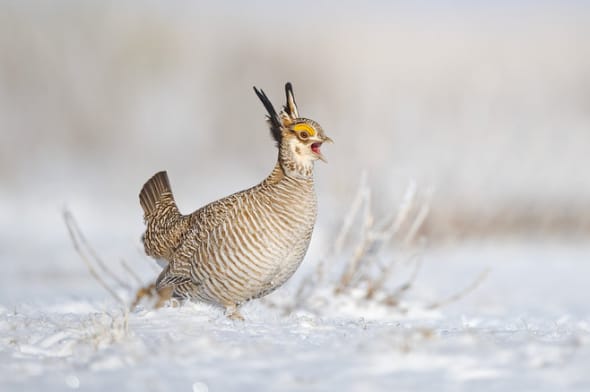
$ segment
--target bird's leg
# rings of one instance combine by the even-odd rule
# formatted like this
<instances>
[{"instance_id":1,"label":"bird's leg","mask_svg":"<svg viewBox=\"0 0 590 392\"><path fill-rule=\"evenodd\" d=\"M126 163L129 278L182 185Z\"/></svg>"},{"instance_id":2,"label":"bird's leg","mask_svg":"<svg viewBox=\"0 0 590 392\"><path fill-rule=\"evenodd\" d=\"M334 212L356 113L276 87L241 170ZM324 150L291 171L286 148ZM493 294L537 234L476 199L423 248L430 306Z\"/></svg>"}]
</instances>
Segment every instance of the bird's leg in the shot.
<instances>
[{"instance_id":1,"label":"bird's leg","mask_svg":"<svg viewBox=\"0 0 590 392\"><path fill-rule=\"evenodd\" d=\"M229 305L227 305L225 309L225 314L229 319L242 321L246 320L244 318L239 311L238 306L239 305L233 304Z\"/></svg>"},{"instance_id":2,"label":"bird's leg","mask_svg":"<svg viewBox=\"0 0 590 392\"><path fill-rule=\"evenodd\" d=\"M156 286L155 282L154 282L137 290L135 298L131 305L131 310L134 310L135 308L144 297L151 297L153 296L155 291L156 291Z\"/></svg>"},{"instance_id":3,"label":"bird's leg","mask_svg":"<svg viewBox=\"0 0 590 392\"><path fill-rule=\"evenodd\" d=\"M135 309L135 308L144 297L150 298L156 296L157 300L154 306L155 309L162 307L172 296L173 291L173 287L169 286L163 288L159 290L156 288L156 284L155 282L143 287L138 290L136 294L135 299L131 305L131 310Z\"/></svg>"},{"instance_id":4,"label":"bird's leg","mask_svg":"<svg viewBox=\"0 0 590 392\"><path fill-rule=\"evenodd\" d=\"M167 286L157 291L156 293L158 297L155 307L156 309L162 307L166 302L172 298L173 288L172 286Z\"/></svg>"}]
</instances>

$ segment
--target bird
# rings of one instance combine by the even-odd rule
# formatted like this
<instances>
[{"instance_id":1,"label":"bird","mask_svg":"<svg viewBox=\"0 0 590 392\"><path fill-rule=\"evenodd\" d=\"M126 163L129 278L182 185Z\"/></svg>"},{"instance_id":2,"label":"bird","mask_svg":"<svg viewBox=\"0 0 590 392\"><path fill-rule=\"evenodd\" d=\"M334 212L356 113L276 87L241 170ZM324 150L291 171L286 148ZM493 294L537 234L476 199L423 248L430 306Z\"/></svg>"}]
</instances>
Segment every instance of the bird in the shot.
<instances>
[{"instance_id":1,"label":"bird","mask_svg":"<svg viewBox=\"0 0 590 392\"><path fill-rule=\"evenodd\" d=\"M320 149L323 143L333 143L316 121L300 117L291 82L285 84L286 102L278 114L263 89L253 88L267 112L266 120L278 151L276 162L269 175L256 185L210 203L187 215L180 212L174 198L167 172L159 171L145 183L139 194L146 230L142 237L146 254L156 259L163 268L152 287L160 298L160 305L172 298L208 303L223 309L230 319L244 320L239 308L248 301L266 296L284 284L300 266L309 246L317 215L317 199L314 187L314 163L319 160L327 162Z\"/></svg>"}]
</instances>

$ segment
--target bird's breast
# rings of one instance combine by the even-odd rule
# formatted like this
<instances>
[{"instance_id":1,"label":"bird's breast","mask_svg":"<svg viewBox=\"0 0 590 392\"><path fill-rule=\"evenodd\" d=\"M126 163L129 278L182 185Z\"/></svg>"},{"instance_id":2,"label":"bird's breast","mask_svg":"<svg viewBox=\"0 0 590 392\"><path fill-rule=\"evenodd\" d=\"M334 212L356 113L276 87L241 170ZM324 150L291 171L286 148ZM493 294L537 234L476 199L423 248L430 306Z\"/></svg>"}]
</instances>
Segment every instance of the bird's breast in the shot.
<instances>
[{"instance_id":1,"label":"bird's breast","mask_svg":"<svg viewBox=\"0 0 590 392\"><path fill-rule=\"evenodd\" d=\"M195 281L203 282L199 296L212 302L239 303L262 296L277 288L291 277L303 259L309 244L316 217L316 198L312 183L308 182L284 181L286 182L257 187L235 196L231 213L227 214L223 222L210 232L204 246L199 249L194 266Z\"/></svg>"},{"instance_id":2,"label":"bird's breast","mask_svg":"<svg viewBox=\"0 0 590 392\"><path fill-rule=\"evenodd\" d=\"M239 220L240 231L244 232L239 245L237 242L237 251L242 256L236 259L237 266L242 267L245 271L251 270L246 283L247 296L253 298L262 296L282 285L292 276L302 261L309 245L316 217L316 198L313 188L313 184L301 184L293 183L266 189L261 189L259 194L254 194L252 198L245 200L240 213L243 217Z\"/></svg>"}]
</instances>

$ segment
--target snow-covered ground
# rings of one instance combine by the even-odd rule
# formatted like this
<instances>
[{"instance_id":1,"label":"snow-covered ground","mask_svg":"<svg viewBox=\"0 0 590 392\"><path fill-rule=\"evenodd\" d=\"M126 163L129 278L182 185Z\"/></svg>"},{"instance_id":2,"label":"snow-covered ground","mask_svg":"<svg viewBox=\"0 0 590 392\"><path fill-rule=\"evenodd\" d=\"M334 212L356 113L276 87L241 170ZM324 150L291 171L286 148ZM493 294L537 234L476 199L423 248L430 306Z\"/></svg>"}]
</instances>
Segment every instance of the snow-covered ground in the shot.
<instances>
[{"instance_id":1,"label":"snow-covered ground","mask_svg":"<svg viewBox=\"0 0 590 392\"><path fill-rule=\"evenodd\" d=\"M274 390L325 390L522 391L587 391L590 387L590 318L587 283L590 272L590 245L581 243L547 242L532 240L524 242L497 241L425 250L421 271L402 305L408 312L360 303L344 298L331 298L319 312L297 311L285 317L279 310L259 301L246 305L243 311L246 321L230 321L219 310L205 305L195 304L152 310L145 304L126 316L118 304L102 291L89 275L71 276L93 294L82 297L72 293L67 278L51 278L44 283L54 291L52 296L6 301L0 307L0 391L111 390L161 391ZM433 310L425 309L428 304L469 285L478 273L487 268L491 271L479 287L458 301ZM275 300L292 296L293 284L269 296ZM27 286L26 278L15 275L3 285Z\"/></svg>"}]
</instances>

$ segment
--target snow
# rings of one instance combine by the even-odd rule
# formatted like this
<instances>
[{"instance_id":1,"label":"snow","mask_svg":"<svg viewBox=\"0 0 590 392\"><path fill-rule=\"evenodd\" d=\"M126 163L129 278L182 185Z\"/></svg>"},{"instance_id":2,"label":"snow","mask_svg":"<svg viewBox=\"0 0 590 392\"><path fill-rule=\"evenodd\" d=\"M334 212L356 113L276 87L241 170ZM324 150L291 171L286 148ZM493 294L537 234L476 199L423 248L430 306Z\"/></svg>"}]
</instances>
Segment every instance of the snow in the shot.
<instances>
[{"instance_id":1,"label":"snow","mask_svg":"<svg viewBox=\"0 0 590 392\"><path fill-rule=\"evenodd\" d=\"M455 247L438 247L424 251L422 270L399 308L358 302L349 296L329 297L321 310L298 310L288 315L264 301L255 301L243 307L245 322L228 320L219 309L196 303L154 310L145 304L128 313L105 293L99 290L84 298L74 296L56 280L47 281L57 295L0 306L0 390L136 390L158 391L171 390L203 391L252 389L259 390L428 390L453 391L460 390L501 391L508 390L565 391L588 390L590 383L587 367L590 362L590 316L588 311L586 282L589 270L590 246L581 243L501 242L473 243ZM477 272L490 267L490 273L480 286L461 299L443 307L429 310L426 305L469 284ZM292 284L268 297L276 300L294 295ZM95 285L94 281L87 276L87 285Z\"/></svg>"}]
</instances>

